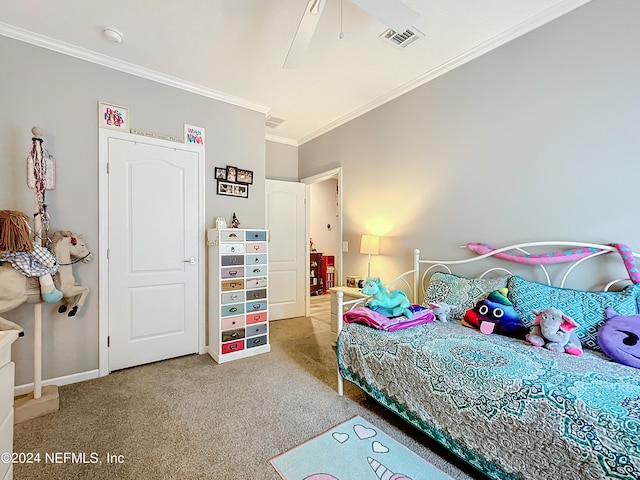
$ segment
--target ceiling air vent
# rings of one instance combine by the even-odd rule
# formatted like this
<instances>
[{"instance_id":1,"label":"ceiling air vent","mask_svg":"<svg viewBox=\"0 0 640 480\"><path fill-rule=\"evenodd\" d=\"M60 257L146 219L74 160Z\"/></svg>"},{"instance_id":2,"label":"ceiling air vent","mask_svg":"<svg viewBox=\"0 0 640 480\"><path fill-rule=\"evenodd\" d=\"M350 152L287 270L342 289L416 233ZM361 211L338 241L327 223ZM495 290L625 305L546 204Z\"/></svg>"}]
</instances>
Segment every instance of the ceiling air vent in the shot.
<instances>
[{"instance_id":1,"label":"ceiling air vent","mask_svg":"<svg viewBox=\"0 0 640 480\"><path fill-rule=\"evenodd\" d=\"M277 127L285 121L285 119L269 115L266 118L266 126L270 128L275 128Z\"/></svg>"},{"instance_id":2,"label":"ceiling air vent","mask_svg":"<svg viewBox=\"0 0 640 480\"><path fill-rule=\"evenodd\" d=\"M411 27L402 33L398 33L392 29L388 29L382 33L379 37L381 40L398 48L405 48L422 38L426 35L414 27Z\"/></svg>"}]
</instances>

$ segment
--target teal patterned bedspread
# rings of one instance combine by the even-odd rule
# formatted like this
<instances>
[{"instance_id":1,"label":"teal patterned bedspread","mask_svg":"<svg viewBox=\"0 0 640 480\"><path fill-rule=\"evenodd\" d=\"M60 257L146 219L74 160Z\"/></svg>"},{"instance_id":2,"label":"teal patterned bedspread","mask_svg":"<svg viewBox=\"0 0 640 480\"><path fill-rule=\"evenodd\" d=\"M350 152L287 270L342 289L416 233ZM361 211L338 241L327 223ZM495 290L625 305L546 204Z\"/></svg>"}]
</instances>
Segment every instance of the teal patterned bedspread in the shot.
<instances>
[{"instance_id":1,"label":"teal patterned bedspread","mask_svg":"<svg viewBox=\"0 0 640 480\"><path fill-rule=\"evenodd\" d=\"M640 479L640 370L614 363L598 352L586 351L581 358L534 347L524 341L497 335L487 335L453 322L445 323L435 322L396 332L382 332L360 324L346 324L338 338L337 354L340 373L378 401L490 477L497 479L634 479Z\"/></svg>"}]
</instances>

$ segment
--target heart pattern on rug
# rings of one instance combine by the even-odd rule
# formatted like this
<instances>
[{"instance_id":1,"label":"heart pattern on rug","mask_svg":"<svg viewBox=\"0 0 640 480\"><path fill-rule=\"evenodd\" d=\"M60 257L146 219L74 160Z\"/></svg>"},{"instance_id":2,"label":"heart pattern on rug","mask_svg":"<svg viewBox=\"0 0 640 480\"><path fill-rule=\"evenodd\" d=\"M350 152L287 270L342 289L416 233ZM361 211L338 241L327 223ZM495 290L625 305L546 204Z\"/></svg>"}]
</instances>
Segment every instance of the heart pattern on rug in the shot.
<instances>
[{"instance_id":1,"label":"heart pattern on rug","mask_svg":"<svg viewBox=\"0 0 640 480\"><path fill-rule=\"evenodd\" d=\"M389 448L377 441L372 442L372 448L375 453L387 453L389 452Z\"/></svg>"},{"instance_id":2,"label":"heart pattern on rug","mask_svg":"<svg viewBox=\"0 0 640 480\"><path fill-rule=\"evenodd\" d=\"M376 436L377 432L375 429L366 427L360 424L356 424L353 429L357 437L361 440L366 440ZM389 453L389 448L378 441L374 441L371 445L373 453ZM340 432L333 432L331 435L338 443L343 444L349 440L350 436L348 433Z\"/></svg>"},{"instance_id":3,"label":"heart pattern on rug","mask_svg":"<svg viewBox=\"0 0 640 480\"><path fill-rule=\"evenodd\" d=\"M334 432L332 435L335 440L339 443L342 444L346 442L349 438L349 435L346 433Z\"/></svg>"},{"instance_id":4,"label":"heart pattern on rug","mask_svg":"<svg viewBox=\"0 0 640 480\"><path fill-rule=\"evenodd\" d=\"M374 429L368 428L362 425L358 424L356 424L353 428L356 434L360 440L364 440L375 436L377 432Z\"/></svg>"}]
</instances>

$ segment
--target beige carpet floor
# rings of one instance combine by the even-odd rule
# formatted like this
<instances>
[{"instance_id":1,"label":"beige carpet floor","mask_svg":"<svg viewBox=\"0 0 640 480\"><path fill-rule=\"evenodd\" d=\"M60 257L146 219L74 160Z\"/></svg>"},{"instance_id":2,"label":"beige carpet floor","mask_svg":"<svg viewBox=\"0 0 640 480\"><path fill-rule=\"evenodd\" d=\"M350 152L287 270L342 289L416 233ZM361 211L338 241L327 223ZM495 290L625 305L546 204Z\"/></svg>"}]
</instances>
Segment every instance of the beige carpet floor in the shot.
<instances>
[{"instance_id":1,"label":"beige carpet floor","mask_svg":"<svg viewBox=\"0 0 640 480\"><path fill-rule=\"evenodd\" d=\"M15 425L14 451L40 453L40 463L14 465L15 480L48 479L174 479L267 480L280 478L267 460L356 415L361 416L433 464L460 480L483 479L482 475L453 457L429 439L366 398L359 389L347 382L343 398L336 394L335 353L329 323L329 294L312 298L312 316L271 322L271 352L220 365L206 355L192 355L116 372L102 378L60 387L60 411ZM64 452L85 454L86 463L64 461ZM58 463L47 462L46 453L57 454ZM122 463L107 463L119 459Z\"/></svg>"}]
</instances>

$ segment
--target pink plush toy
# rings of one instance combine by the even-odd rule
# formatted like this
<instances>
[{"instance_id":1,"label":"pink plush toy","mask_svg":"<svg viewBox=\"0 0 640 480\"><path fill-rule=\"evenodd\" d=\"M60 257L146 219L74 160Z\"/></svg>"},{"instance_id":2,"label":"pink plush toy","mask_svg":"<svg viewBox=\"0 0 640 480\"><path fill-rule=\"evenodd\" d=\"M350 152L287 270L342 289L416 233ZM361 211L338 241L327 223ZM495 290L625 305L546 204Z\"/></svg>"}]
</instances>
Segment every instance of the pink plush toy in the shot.
<instances>
[{"instance_id":1,"label":"pink plush toy","mask_svg":"<svg viewBox=\"0 0 640 480\"><path fill-rule=\"evenodd\" d=\"M583 352L580 340L575 333L575 329L579 326L575 321L563 313L559 310L552 308L548 308L541 311L533 310L532 312L535 316L530 333L525 337L528 342L535 346L539 347L543 346L548 349L555 352L565 352L572 355L581 356Z\"/></svg>"}]
</instances>

